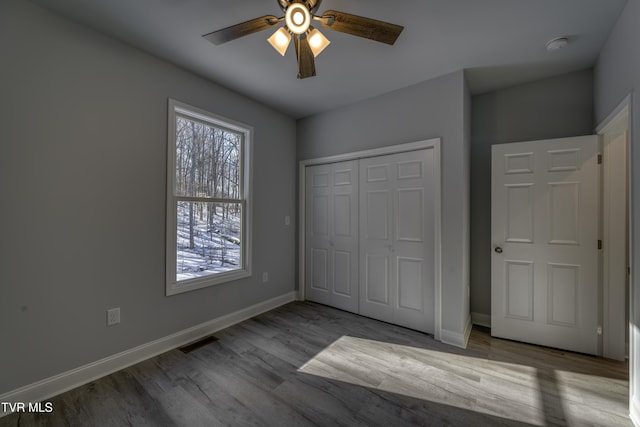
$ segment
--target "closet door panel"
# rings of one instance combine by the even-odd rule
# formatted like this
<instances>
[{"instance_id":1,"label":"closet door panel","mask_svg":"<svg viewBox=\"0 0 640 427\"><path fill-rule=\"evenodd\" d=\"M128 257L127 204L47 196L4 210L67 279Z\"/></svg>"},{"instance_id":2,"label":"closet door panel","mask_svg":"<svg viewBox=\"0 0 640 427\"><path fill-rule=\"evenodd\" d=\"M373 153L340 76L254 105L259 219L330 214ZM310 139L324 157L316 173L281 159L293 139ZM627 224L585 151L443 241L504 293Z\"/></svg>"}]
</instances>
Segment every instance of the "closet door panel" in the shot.
<instances>
[{"instance_id":1,"label":"closet door panel","mask_svg":"<svg viewBox=\"0 0 640 427\"><path fill-rule=\"evenodd\" d=\"M306 214L305 280L306 299L354 312L358 312L358 270L357 265L358 253L357 224L358 208L357 204L358 184L357 161L338 163L306 167L305 210Z\"/></svg>"},{"instance_id":2,"label":"closet door panel","mask_svg":"<svg viewBox=\"0 0 640 427\"><path fill-rule=\"evenodd\" d=\"M312 255L310 259L310 268L311 278L310 285L312 289L322 292L326 292L329 291L327 274L329 270L328 261L329 261L328 250L321 248L313 248L311 251Z\"/></svg>"},{"instance_id":3,"label":"closet door panel","mask_svg":"<svg viewBox=\"0 0 640 427\"><path fill-rule=\"evenodd\" d=\"M354 291L353 288L354 284L352 272L356 267L352 258L352 252L336 250L335 249L333 262L334 268L334 273L333 280L335 293L345 296L350 297Z\"/></svg>"},{"instance_id":4,"label":"closet door panel","mask_svg":"<svg viewBox=\"0 0 640 427\"><path fill-rule=\"evenodd\" d=\"M419 259L403 257L397 257L398 269L398 307L402 309L414 310L420 312L423 310L423 287L416 285L423 283L423 259Z\"/></svg>"},{"instance_id":5,"label":"closet door panel","mask_svg":"<svg viewBox=\"0 0 640 427\"><path fill-rule=\"evenodd\" d=\"M360 222L360 255L361 259L360 294L360 314L427 332L434 332L434 215L433 211L436 181L433 175L435 168L432 150L416 151L360 160Z\"/></svg>"},{"instance_id":6,"label":"closet door panel","mask_svg":"<svg viewBox=\"0 0 640 427\"><path fill-rule=\"evenodd\" d=\"M360 159L360 258L360 314L392 323L394 319L394 291L393 278L395 274L392 254L393 200L391 173L392 164L387 156Z\"/></svg>"},{"instance_id":7,"label":"closet door panel","mask_svg":"<svg viewBox=\"0 0 640 427\"><path fill-rule=\"evenodd\" d=\"M358 309L358 223L358 161L353 161L332 164L332 180L333 214L330 231L330 242L332 261L332 270L331 305L338 308L357 313Z\"/></svg>"},{"instance_id":8,"label":"closet door panel","mask_svg":"<svg viewBox=\"0 0 640 427\"><path fill-rule=\"evenodd\" d=\"M395 156L397 173L394 184L396 211L393 246L397 268L397 304L395 308L395 323L415 329L430 332L434 331L434 285L435 281L434 266L434 208L435 180L433 174L435 169L433 150L423 150L416 152L402 153Z\"/></svg>"},{"instance_id":9,"label":"closet door panel","mask_svg":"<svg viewBox=\"0 0 640 427\"><path fill-rule=\"evenodd\" d=\"M330 304L330 268L329 264L330 258L329 222L331 209L330 204L331 189L330 182L331 168L325 165L320 165L306 170L306 237L305 260L306 269L305 290L308 298L321 303Z\"/></svg>"}]
</instances>

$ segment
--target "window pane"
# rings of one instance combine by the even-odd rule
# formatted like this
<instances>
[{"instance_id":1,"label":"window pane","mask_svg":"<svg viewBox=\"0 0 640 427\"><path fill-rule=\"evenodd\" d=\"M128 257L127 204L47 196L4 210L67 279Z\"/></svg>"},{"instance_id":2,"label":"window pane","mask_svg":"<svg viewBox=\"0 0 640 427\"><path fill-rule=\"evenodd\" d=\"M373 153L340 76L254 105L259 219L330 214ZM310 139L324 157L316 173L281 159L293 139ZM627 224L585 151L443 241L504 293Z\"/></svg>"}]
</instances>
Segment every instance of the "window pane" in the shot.
<instances>
[{"instance_id":1,"label":"window pane","mask_svg":"<svg viewBox=\"0 0 640 427\"><path fill-rule=\"evenodd\" d=\"M242 261L241 235L242 211L240 203L212 203L179 201L177 208L177 230L176 265L177 281L180 281L243 268Z\"/></svg>"},{"instance_id":2,"label":"window pane","mask_svg":"<svg viewBox=\"0 0 640 427\"><path fill-rule=\"evenodd\" d=\"M240 199L241 155L242 136L240 134L184 118L176 115L176 122L175 195L193 197L210 197Z\"/></svg>"}]
</instances>

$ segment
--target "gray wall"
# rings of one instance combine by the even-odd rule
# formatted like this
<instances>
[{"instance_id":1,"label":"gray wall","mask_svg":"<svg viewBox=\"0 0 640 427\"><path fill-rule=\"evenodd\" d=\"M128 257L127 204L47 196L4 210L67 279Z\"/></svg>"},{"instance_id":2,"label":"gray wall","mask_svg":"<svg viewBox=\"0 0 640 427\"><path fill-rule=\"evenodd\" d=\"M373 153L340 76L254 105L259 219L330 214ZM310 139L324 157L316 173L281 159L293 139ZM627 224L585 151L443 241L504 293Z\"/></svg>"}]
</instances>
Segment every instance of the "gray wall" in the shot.
<instances>
[{"instance_id":1,"label":"gray wall","mask_svg":"<svg viewBox=\"0 0 640 427\"><path fill-rule=\"evenodd\" d=\"M295 217L296 140L294 120L160 60L20 0L0 1L0 156L0 322L0 394L173 333L217 317L295 290L295 223L285 228L284 215ZM254 127L253 278L165 298L165 193L168 96ZM106 308L121 306L122 324L106 328ZM270 282L261 284L261 271L269 271Z\"/></svg>"},{"instance_id":2,"label":"gray wall","mask_svg":"<svg viewBox=\"0 0 640 427\"><path fill-rule=\"evenodd\" d=\"M629 0L610 36L602 50L595 67L595 115L596 123L601 124L627 95L640 89L640 21L640 0ZM640 365L640 335L637 330L640 323L640 225L637 220L640 209L640 176L637 171L640 166L640 135L638 128L640 121L640 103L637 93L633 93L631 107L631 179L632 215L631 219L632 237L632 292L631 311L634 337L632 342L635 346L632 350L633 361L630 365L636 369L632 370L633 402L632 412L637 416L640 409L640 373L637 369Z\"/></svg>"},{"instance_id":3,"label":"gray wall","mask_svg":"<svg viewBox=\"0 0 640 427\"><path fill-rule=\"evenodd\" d=\"M464 308L467 303L464 257L465 249L464 225L468 218L465 197L468 193L468 174L465 170L465 97L469 96L465 85L463 71L454 73L325 113L299 120L297 125L298 159L304 160L410 142L438 137L442 138L442 289L443 307L442 328L448 331L462 333L469 314Z\"/></svg>"},{"instance_id":4,"label":"gray wall","mask_svg":"<svg viewBox=\"0 0 640 427\"><path fill-rule=\"evenodd\" d=\"M589 69L529 83L473 97L472 103L471 186L471 312L491 315L491 145L505 143L593 134L593 71Z\"/></svg>"}]
</instances>

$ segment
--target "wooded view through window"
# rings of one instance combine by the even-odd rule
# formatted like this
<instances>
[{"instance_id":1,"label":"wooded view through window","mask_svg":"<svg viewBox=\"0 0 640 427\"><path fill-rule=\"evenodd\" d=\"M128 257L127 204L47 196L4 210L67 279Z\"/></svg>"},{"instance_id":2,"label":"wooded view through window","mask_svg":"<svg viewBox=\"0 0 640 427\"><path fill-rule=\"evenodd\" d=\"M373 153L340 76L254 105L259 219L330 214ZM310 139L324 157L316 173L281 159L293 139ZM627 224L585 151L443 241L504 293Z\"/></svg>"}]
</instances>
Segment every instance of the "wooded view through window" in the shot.
<instances>
[{"instance_id":1,"label":"wooded view through window","mask_svg":"<svg viewBox=\"0 0 640 427\"><path fill-rule=\"evenodd\" d=\"M245 200L243 163L245 134L217 123L210 122L200 115L191 116L179 108L174 114L175 134L173 157L172 204L169 208L175 226L172 246L173 278L176 284L239 270L245 270L243 229L246 205Z\"/></svg>"}]
</instances>

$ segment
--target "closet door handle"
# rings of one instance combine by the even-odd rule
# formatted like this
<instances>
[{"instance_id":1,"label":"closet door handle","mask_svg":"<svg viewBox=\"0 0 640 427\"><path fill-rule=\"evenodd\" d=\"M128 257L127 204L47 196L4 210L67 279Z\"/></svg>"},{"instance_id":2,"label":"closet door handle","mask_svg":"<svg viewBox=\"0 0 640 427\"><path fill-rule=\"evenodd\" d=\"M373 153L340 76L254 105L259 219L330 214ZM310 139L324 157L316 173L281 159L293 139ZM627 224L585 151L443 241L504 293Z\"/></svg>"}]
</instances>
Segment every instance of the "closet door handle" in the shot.
<instances>
[{"instance_id":1,"label":"closet door handle","mask_svg":"<svg viewBox=\"0 0 640 427\"><path fill-rule=\"evenodd\" d=\"M497 246L498 247L495 247L494 251L499 254L503 253L503 249L501 247Z\"/></svg>"}]
</instances>

